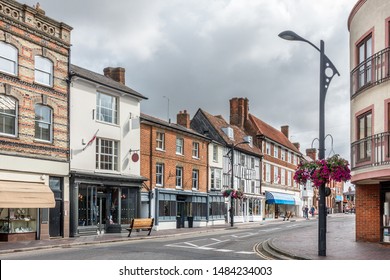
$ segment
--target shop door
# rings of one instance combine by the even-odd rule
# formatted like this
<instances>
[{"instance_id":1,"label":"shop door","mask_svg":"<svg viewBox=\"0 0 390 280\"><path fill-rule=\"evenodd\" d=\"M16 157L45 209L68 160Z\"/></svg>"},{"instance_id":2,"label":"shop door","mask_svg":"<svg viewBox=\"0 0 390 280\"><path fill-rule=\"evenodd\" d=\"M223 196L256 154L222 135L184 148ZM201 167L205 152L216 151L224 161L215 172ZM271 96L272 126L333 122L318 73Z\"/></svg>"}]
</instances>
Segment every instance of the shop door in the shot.
<instances>
[{"instance_id":1,"label":"shop door","mask_svg":"<svg viewBox=\"0 0 390 280\"><path fill-rule=\"evenodd\" d=\"M49 233L50 237L58 237L62 236L61 223L61 207L62 201L58 200L55 201L55 206L54 208L50 208L49 217Z\"/></svg>"},{"instance_id":2,"label":"shop door","mask_svg":"<svg viewBox=\"0 0 390 280\"><path fill-rule=\"evenodd\" d=\"M178 201L177 204L177 228L184 228L185 218L185 202Z\"/></svg>"},{"instance_id":3,"label":"shop door","mask_svg":"<svg viewBox=\"0 0 390 280\"><path fill-rule=\"evenodd\" d=\"M97 204L97 222L98 230L100 234L104 233L106 227L106 223L108 215L106 203L107 203L107 195L103 193L98 193Z\"/></svg>"}]
</instances>

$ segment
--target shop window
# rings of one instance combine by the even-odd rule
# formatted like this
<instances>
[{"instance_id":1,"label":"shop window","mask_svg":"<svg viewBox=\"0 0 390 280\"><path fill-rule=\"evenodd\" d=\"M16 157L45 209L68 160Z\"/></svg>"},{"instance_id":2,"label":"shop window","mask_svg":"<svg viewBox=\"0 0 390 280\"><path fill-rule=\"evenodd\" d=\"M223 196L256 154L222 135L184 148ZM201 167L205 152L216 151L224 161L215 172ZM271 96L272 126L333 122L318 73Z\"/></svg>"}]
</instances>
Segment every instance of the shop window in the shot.
<instances>
[{"instance_id":1,"label":"shop window","mask_svg":"<svg viewBox=\"0 0 390 280\"><path fill-rule=\"evenodd\" d=\"M386 192L384 192L383 211L383 242L390 243L390 191Z\"/></svg>"},{"instance_id":2,"label":"shop window","mask_svg":"<svg viewBox=\"0 0 390 280\"><path fill-rule=\"evenodd\" d=\"M0 208L0 241L7 241L13 239L7 234L24 234L21 240L34 240L37 229L37 209L21 208ZM13 237L16 241L18 237L17 235Z\"/></svg>"},{"instance_id":3,"label":"shop window","mask_svg":"<svg viewBox=\"0 0 390 280\"><path fill-rule=\"evenodd\" d=\"M176 219L177 207L176 209L177 204L175 195L167 194L162 194L160 195L159 204L159 219L162 220L174 220Z\"/></svg>"}]
</instances>

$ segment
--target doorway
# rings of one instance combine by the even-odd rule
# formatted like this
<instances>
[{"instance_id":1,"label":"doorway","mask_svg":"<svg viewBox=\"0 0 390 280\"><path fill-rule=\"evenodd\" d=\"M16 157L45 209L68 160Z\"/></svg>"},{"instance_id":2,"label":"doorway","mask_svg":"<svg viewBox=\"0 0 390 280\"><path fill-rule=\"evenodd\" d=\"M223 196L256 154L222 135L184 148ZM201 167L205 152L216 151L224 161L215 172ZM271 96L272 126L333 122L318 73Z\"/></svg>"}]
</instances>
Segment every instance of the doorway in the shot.
<instances>
[{"instance_id":1,"label":"doorway","mask_svg":"<svg viewBox=\"0 0 390 280\"><path fill-rule=\"evenodd\" d=\"M99 234L103 234L105 231L107 222L109 218L109 214L107 210L108 210L107 203L107 194L98 191L97 196L97 225Z\"/></svg>"}]
</instances>

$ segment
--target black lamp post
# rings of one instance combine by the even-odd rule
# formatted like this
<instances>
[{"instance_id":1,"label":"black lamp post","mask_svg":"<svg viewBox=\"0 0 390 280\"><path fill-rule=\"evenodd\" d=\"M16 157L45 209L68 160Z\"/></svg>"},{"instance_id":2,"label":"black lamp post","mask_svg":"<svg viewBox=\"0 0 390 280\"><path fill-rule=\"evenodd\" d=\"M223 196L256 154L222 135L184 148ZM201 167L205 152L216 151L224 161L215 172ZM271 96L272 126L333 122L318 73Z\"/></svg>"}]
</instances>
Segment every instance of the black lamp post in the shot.
<instances>
[{"instance_id":1,"label":"black lamp post","mask_svg":"<svg viewBox=\"0 0 390 280\"><path fill-rule=\"evenodd\" d=\"M247 144L250 142L246 141L244 141L233 145L233 143L230 147L230 152L231 174L231 186L232 192L234 189L234 149L239 145L243 144ZM234 225L234 200L232 196L230 196L231 205L230 206L230 222L232 228Z\"/></svg>"},{"instance_id":2,"label":"black lamp post","mask_svg":"<svg viewBox=\"0 0 390 280\"><path fill-rule=\"evenodd\" d=\"M281 33L278 36L284 39L294 41L300 41L305 42L309 44L313 47L320 52L320 83L319 94L320 94L319 105L319 160L324 159L325 155L325 99L328 88L330 83L332 79L336 74L340 76L336 68L330 60L325 54L325 48L323 39L320 42L320 48L319 48L309 41L301 37L295 33L291 31L285 31ZM326 214L325 191L325 184L322 184L319 188L319 218L318 253L319 256L326 256Z\"/></svg>"}]
</instances>

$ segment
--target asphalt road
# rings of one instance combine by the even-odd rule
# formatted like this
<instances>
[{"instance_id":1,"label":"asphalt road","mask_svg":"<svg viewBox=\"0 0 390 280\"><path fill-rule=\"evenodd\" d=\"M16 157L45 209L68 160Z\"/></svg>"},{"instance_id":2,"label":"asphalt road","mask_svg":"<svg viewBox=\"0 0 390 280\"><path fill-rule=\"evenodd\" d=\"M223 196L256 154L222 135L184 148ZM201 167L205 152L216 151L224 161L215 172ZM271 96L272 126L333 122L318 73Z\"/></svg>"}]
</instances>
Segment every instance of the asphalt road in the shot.
<instances>
[{"instance_id":1,"label":"asphalt road","mask_svg":"<svg viewBox=\"0 0 390 280\"><path fill-rule=\"evenodd\" d=\"M254 250L254 246L258 243L271 238L280 237L286 234L299 236L299 232L303 230L317 230L317 220L313 220L296 222L292 221L280 223L272 223L245 228L229 228L222 230L204 233L198 233L191 236L174 236L166 238L162 238L145 240L132 240L121 242L87 245L76 247L62 248L58 248L7 254L1 256L1 260L258 260L262 258Z\"/></svg>"}]
</instances>

